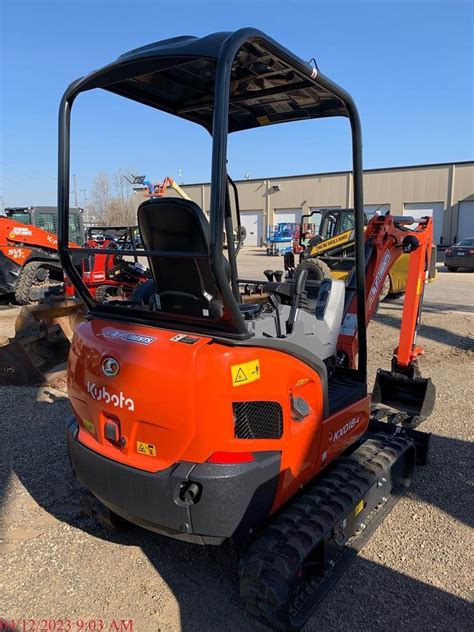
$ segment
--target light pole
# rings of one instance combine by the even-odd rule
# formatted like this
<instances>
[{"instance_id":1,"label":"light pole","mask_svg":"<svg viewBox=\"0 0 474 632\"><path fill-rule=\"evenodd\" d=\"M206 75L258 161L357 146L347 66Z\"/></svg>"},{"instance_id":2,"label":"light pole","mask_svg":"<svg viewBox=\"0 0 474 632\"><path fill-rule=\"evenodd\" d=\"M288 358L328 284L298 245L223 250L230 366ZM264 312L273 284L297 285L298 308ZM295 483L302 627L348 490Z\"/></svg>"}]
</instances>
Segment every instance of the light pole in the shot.
<instances>
[{"instance_id":1,"label":"light pole","mask_svg":"<svg viewBox=\"0 0 474 632\"><path fill-rule=\"evenodd\" d=\"M74 192L73 190L74 195L75 205L76 209L78 207L77 190L76 176L74 173L73 177L74 187Z\"/></svg>"},{"instance_id":2,"label":"light pole","mask_svg":"<svg viewBox=\"0 0 474 632\"><path fill-rule=\"evenodd\" d=\"M84 196L84 212L85 222L88 223L87 206L86 207L87 203L86 189L81 189L80 192L83 192Z\"/></svg>"}]
</instances>

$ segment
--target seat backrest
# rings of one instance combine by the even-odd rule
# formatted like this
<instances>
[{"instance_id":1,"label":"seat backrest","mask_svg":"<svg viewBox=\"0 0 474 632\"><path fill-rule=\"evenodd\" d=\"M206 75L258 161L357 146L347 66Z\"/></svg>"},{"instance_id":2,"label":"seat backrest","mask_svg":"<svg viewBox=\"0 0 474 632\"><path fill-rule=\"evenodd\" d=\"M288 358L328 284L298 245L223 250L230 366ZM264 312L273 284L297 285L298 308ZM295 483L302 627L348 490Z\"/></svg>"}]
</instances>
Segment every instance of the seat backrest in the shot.
<instances>
[{"instance_id":1,"label":"seat backrest","mask_svg":"<svg viewBox=\"0 0 474 632\"><path fill-rule=\"evenodd\" d=\"M169 253L169 256L154 255L149 257L151 271L156 285L155 306L159 310L191 316L219 318L222 305L217 299L217 290L211 273L209 257L209 223L201 208L192 201L179 198L153 198L142 203L138 209L138 223L145 249Z\"/></svg>"}]
</instances>

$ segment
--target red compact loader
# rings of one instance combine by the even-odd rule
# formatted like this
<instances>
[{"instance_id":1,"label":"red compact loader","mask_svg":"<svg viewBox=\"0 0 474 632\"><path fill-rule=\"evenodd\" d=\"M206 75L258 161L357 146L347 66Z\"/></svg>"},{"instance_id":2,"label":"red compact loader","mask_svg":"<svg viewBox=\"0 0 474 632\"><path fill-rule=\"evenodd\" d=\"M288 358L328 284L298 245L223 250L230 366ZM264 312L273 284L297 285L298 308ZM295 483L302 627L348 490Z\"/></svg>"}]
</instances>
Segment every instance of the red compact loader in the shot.
<instances>
[{"instance_id":1,"label":"red compact loader","mask_svg":"<svg viewBox=\"0 0 474 632\"><path fill-rule=\"evenodd\" d=\"M127 52L114 62L72 83L62 98L59 122L59 245L62 264L88 310L87 319L76 328L68 363L68 393L75 416L67 422L67 442L73 473L89 492L89 507L103 523L116 524L123 519L150 530L193 543L217 545L228 539L241 543L240 586L242 600L251 614L274 630L299 629L326 592L410 482L416 462L426 462L429 436L414 429L433 410L434 385L418 375L416 333L429 269L433 227L431 218L421 218L412 230L413 217L376 216L364 230L361 127L357 110L350 95L306 62L257 29L246 28L233 33L220 32L202 38L186 36L161 41ZM213 136L210 221L194 201L175 198L152 198L139 205L138 220L144 250L129 250L128 255L147 256L153 279L127 300L94 301L71 259L75 251L68 243L70 113L77 94L98 87L203 126ZM233 237L240 224L238 194L226 171L228 134L262 126L335 116L348 117L352 133L354 200L354 268L347 283L336 279L308 280L306 270L297 271L293 280L263 282L263 299L256 303L243 302ZM368 392L366 331L388 272L403 252L411 255L399 342L389 370L379 371L372 395ZM229 249L223 254L223 231Z\"/></svg>"}]
</instances>

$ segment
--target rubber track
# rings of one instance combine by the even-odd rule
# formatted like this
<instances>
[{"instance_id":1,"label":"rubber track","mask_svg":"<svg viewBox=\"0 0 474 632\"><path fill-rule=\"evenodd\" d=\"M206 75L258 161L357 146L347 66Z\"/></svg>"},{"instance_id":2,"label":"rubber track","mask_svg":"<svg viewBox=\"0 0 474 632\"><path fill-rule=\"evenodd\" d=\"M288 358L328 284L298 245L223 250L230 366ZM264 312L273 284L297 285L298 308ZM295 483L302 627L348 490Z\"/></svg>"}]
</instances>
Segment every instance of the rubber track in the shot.
<instances>
[{"instance_id":1,"label":"rubber track","mask_svg":"<svg viewBox=\"0 0 474 632\"><path fill-rule=\"evenodd\" d=\"M319 604L318 594L323 592L328 573L319 577L312 577L297 598L292 600L291 594L298 572L308 556L356 505L363 496L412 443L404 438L378 433L367 440L350 455L336 459L333 469L326 476L308 485L262 533L243 557L240 564L240 586L241 598L248 611L261 623L273 630L290 630L299 629L314 611L315 606L308 609L307 602ZM297 616L300 609L308 614L302 619ZM355 534L348 542L352 545L357 538ZM376 511L368 516L367 520L371 519ZM346 548L341 547L341 557ZM298 626L293 623L298 618Z\"/></svg>"},{"instance_id":2,"label":"rubber track","mask_svg":"<svg viewBox=\"0 0 474 632\"><path fill-rule=\"evenodd\" d=\"M30 261L24 265L19 274L15 290L15 300L20 305L29 305L36 301L31 300L30 295L31 289L35 286L47 285L49 278L49 269L47 264L43 261ZM36 273L42 267L46 268L48 272L47 278L42 282L36 281Z\"/></svg>"}]
</instances>

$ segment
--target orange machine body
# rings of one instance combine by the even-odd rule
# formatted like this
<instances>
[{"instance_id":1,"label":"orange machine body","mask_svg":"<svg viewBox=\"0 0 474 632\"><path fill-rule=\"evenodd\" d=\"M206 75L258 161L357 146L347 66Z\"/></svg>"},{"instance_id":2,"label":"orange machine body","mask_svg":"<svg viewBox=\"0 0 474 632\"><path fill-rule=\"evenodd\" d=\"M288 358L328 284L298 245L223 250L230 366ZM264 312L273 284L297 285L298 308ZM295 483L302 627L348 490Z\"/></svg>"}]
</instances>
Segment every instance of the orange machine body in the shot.
<instances>
[{"instance_id":1,"label":"orange machine body","mask_svg":"<svg viewBox=\"0 0 474 632\"><path fill-rule=\"evenodd\" d=\"M38 227L29 224L25 224L7 217L0 217L0 294L15 292L20 272L25 265L32 261L44 261L46 265L59 270L59 263L57 253L57 236ZM78 248L77 244L70 242L69 247Z\"/></svg>"},{"instance_id":2,"label":"orange machine body","mask_svg":"<svg viewBox=\"0 0 474 632\"><path fill-rule=\"evenodd\" d=\"M15 258L13 253L6 253L7 250L23 249L25 252L29 247L43 249L47 251L57 251L57 236L54 234L32 225L22 223L6 217L0 219L0 246L5 254L9 254L15 261L19 261L20 257ZM69 247L79 247L76 243L69 242Z\"/></svg>"},{"instance_id":3,"label":"orange machine body","mask_svg":"<svg viewBox=\"0 0 474 632\"><path fill-rule=\"evenodd\" d=\"M232 463L232 454L251 456L257 452L279 452L281 460L277 489L272 508L273 512L366 431L369 419L369 397L365 398L323 420L323 386L317 373L305 363L283 352L251 346L226 346L203 336L182 334L152 327L94 319L78 325L69 357L68 384L69 397L79 426L77 441L98 455L130 467L152 473L163 471L179 462L196 463L216 462L216 456L223 452ZM277 402L281 407L283 424L280 438L270 439L244 439L235 437L233 405L239 402ZM302 396L311 409L303 424L294 418L291 405L292 397ZM106 422L117 423L120 441L111 441L104 435ZM106 377L103 368L107 362L116 362L119 369L114 377Z\"/></svg>"}]
</instances>

